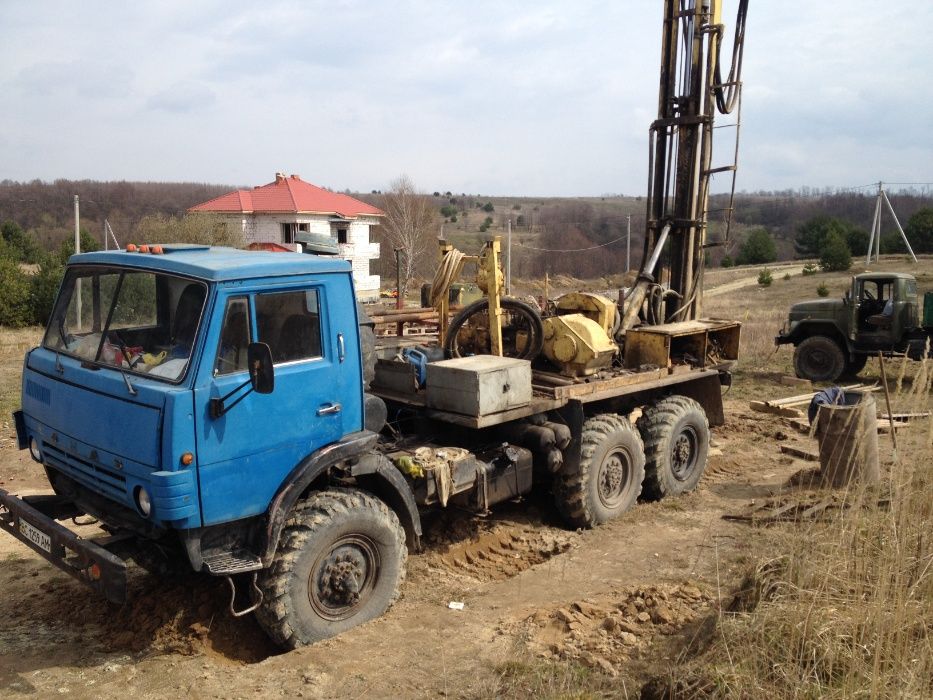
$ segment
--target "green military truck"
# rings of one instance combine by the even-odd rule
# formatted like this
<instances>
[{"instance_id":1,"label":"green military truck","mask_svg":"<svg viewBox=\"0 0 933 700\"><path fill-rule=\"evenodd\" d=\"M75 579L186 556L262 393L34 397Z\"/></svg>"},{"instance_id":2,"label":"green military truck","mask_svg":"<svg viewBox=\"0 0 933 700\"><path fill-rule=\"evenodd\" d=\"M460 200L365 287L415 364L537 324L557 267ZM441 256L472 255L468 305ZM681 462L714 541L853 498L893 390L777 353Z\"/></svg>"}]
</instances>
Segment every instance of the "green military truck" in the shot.
<instances>
[{"instance_id":1,"label":"green military truck","mask_svg":"<svg viewBox=\"0 0 933 700\"><path fill-rule=\"evenodd\" d=\"M916 360L930 352L930 343L933 336L933 292L926 293L921 314L916 278L906 273L864 273L853 277L851 287L841 299L821 299L797 303L790 308L787 320L775 339L775 344L794 344L794 367L796 376L814 381L834 381L844 375L857 375L864 367L868 358L881 352L885 355L907 355Z\"/></svg>"}]
</instances>

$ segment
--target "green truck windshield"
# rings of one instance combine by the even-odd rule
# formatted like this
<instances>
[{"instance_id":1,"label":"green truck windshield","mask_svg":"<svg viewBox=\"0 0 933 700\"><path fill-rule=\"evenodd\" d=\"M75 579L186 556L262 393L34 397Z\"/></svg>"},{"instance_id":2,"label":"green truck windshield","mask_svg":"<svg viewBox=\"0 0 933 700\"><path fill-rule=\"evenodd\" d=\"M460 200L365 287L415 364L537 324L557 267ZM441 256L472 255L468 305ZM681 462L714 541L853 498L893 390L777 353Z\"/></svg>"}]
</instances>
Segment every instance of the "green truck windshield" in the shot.
<instances>
[{"instance_id":1,"label":"green truck windshield","mask_svg":"<svg viewBox=\"0 0 933 700\"><path fill-rule=\"evenodd\" d=\"M67 272L43 341L43 347L71 355L88 362L114 367L170 381L177 381L182 377L188 364L202 313L207 290L203 283L160 273L103 267L71 268Z\"/></svg>"}]
</instances>

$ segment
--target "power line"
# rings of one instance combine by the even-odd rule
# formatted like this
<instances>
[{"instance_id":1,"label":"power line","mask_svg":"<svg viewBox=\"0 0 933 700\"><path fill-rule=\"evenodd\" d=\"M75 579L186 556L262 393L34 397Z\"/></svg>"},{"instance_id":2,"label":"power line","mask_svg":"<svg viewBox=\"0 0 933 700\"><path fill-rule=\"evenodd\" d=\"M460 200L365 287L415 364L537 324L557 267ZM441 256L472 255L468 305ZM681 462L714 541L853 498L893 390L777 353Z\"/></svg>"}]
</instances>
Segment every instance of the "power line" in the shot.
<instances>
[{"instance_id":1,"label":"power line","mask_svg":"<svg viewBox=\"0 0 933 700\"><path fill-rule=\"evenodd\" d=\"M522 247L541 252L565 253L574 252L582 252L594 250L605 247L617 242L624 240L627 236L622 236L605 243L589 247L574 249L551 249L541 248L524 244L520 244Z\"/></svg>"}]
</instances>

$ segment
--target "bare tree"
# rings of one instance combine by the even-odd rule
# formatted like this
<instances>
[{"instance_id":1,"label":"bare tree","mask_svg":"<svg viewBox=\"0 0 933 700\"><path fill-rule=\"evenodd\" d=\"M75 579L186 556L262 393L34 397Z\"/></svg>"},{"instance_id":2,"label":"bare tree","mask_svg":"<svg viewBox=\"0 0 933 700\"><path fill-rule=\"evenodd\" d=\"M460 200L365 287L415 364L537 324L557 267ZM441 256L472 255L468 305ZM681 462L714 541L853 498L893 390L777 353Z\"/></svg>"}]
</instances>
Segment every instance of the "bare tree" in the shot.
<instances>
[{"instance_id":1,"label":"bare tree","mask_svg":"<svg viewBox=\"0 0 933 700\"><path fill-rule=\"evenodd\" d=\"M145 242L192 243L240 248L244 246L244 239L241 229L220 215L200 212L187 214L179 218L157 214L143 217L136 226L135 235Z\"/></svg>"},{"instance_id":2,"label":"bare tree","mask_svg":"<svg viewBox=\"0 0 933 700\"><path fill-rule=\"evenodd\" d=\"M382 234L392 250L384 250L383 255L394 256L394 249L399 249L401 254L401 288L399 292L400 298L404 299L411 280L419 268L422 261L435 250L432 242L435 225L435 212L428 197L417 190L411 179L406 175L402 175L390 183L390 188L382 195L382 208L386 215L382 228Z\"/></svg>"}]
</instances>

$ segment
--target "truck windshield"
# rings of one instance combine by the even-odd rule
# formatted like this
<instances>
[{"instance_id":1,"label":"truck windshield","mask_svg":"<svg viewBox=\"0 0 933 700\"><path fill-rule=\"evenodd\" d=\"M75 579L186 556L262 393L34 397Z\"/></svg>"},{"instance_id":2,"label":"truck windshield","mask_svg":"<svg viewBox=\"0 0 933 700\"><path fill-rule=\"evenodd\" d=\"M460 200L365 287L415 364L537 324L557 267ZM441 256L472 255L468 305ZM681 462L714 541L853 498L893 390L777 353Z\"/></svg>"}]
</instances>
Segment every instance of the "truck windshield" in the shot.
<instances>
[{"instance_id":1,"label":"truck windshield","mask_svg":"<svg viewBox=\"0 0 933 700\"><path fill-rule=\"evenodd\" d=\"M182 377L188 364L203 308L207 290L203 283L160 273L103 267L82 267L68 269L43 341L43 347L90 362L170 381L177 381Z\"/></svg>"}]
</instances>

